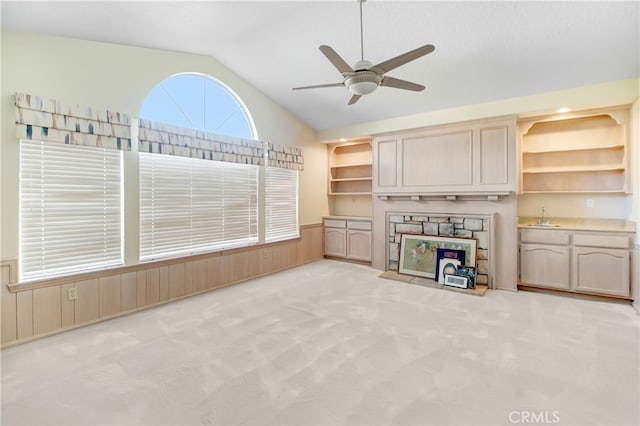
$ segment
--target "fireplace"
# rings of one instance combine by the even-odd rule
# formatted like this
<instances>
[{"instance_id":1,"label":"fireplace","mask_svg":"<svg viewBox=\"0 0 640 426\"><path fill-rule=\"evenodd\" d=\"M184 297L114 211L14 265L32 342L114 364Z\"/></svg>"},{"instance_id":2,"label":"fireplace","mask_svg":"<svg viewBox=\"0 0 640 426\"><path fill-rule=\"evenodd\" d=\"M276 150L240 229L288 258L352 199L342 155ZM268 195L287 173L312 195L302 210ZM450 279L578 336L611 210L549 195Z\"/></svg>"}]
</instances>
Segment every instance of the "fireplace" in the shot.
<instances>
[{"instance_id":1,"label":"fireplace","mask_svg":"<svg viewBox=\"0 0 640 426\"><path fill-rule=\"evenodd\" d=\"M373 222L372 265L375 269L394 271L398 270L398 248L401 233L412 233L456 237L474 237L478 242L477 262L478 284L485 284L491 289L517 290L517 274L518 256L516 198L515 194L505 194L496 199L484 196L459 196L454 199L421 196L413 197L409 195L373 196Z\"/></svg>"},{"instance_id":2,"label":"fireplace","mask_svg":"<svg viewBox=\"0 0 640 426\"><path fill-rule=\"evenodd\" d=\"M420 234L453 237L475 238L478 242L476 257L477 277L477 283L487 285L491 284L491 249L493 225L493 215L479 214L464 215L421 212L387 212L386 216L388 244L386 270L398 271L399 253L400 240L403 233Z\"/></svg>"}]
</instances>

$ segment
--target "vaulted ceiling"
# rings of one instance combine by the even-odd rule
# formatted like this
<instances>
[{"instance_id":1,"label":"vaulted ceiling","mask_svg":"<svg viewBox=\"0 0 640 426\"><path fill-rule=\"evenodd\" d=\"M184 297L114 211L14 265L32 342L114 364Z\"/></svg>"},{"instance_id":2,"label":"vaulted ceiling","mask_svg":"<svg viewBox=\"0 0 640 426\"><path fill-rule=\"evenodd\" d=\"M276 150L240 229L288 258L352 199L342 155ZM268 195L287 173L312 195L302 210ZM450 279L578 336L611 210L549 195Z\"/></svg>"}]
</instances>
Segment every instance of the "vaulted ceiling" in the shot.
<instances>
[{"instance_id":1,"label":"vaulted ceiling","mask_svg":"<svg viewBox=\"0 0 640 426\"><path fill-rule=\"evenodd\" d=\"M340 82L343 78L318 49L323 44L331 46L351 65L360 59L359 5L357 0L337 1L129 1L125 2L109 1L1 1L2 28L129 45L209 55L236 73L266 95L317 130L331 129L364 122L624 79L640 77L640 1L508 1L486 2L368 0L363 6L365 59L377 63L428 43L436 47L434 52L390 72L391 76L416 82L428 88L421 93L381 87L352 106L347 105L350 95L345 87L294 91L291 87Z\"/></svg>"}]
</instances>

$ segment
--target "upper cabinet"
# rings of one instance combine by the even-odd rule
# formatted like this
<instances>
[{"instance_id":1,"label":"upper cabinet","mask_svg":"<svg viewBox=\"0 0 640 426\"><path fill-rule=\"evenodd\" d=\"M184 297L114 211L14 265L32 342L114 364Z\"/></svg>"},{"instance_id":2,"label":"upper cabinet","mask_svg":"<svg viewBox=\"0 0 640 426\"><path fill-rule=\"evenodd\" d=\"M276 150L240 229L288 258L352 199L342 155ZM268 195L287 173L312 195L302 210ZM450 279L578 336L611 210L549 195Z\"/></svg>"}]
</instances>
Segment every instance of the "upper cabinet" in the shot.
<instances>
[{"instance_id":1,"label":"upper cabinet","mask_svg":"<svg viewBox=\"0 0 640 426\"><path fill-rule=\"evenodd\" d=\"M363 140L361 141L350 142L339 144L333 144L328 147L329 151L329 181L328 186L329 188L328 195L370 195L372 191L372 155L371 144L369 140Z\"/></svg>"},{"instance_id":2,"label":"upper cabinet","mask_svg":"<svg viewBox=\"0 0 640 426\"><path fill-rule=\"evenodd\" d=\"M517 187L515 116L496 119L486 120L431 127L413 131L378 136L373 139L373 192L378 195L447 195L483 193L489 194L515 192Z\"/></svg>"},{"instance_id":3,"label":"upper cabinet","mask_svg":"<svg viewBox=\"0 0 640 426\"><path fill-rule=\"evenodd\" d=\"M612 192L624 193L629 191L629 179L627 170L628 158L627 150L628 142L628 108L615 108L606 110L595 110L567 115L559 115L533 118L519 121L519 127L521 154L521 168L520 191L524 193L565 192L569 193Z\"/></svg>"}]
</instances>

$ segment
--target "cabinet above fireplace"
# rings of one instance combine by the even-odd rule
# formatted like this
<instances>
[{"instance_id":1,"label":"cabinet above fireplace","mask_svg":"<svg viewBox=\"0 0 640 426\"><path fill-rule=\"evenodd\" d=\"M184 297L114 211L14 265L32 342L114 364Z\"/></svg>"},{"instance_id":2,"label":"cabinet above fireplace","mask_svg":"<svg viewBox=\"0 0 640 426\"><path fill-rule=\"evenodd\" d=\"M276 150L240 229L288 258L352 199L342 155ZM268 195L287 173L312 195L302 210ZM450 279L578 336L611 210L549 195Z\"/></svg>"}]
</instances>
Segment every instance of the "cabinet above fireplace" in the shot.
<instances>
[{"instance_id":1,"label":"cabinet above fireplace","mask_svg":"<svg viewBox=\"0 0 640 426\"><path fill-rule=\"evenodd\" d=\"M378 196L409 196L414 198L427 197L435 195L455 200L457 196L482 195L493 196L515 192L517 187L515 117L503 117L498 119L485 120L430 127L407 132L379 135L373 139L373 193Z\"/></svg>"}]
</instances>

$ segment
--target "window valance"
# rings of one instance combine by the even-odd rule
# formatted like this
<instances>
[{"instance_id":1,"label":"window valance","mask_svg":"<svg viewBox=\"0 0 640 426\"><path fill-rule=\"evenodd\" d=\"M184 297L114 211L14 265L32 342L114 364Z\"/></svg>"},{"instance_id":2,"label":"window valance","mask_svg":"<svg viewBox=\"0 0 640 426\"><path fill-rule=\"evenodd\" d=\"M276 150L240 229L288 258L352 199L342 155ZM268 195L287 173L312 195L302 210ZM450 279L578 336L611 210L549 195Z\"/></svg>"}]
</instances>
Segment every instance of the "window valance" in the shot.
<instances>
[{"instance_id":1,"label":"window valance","mask_svg":"<svg viewBox=\"0 0 640 426\"><path fill-rule=\"evenodd\" d=\"M303 170L304 166L303 148L280 145L276 145L268 142L268 161L267 165L271 167L276 167L297 170Z\"/></svg>"},{"instance_id":2,"label":"window valance","mask_svg":"<svg viewBox=\"0 0 640 426\"><path fill-rule=\"evenodd\" d=\"M140 152L147 152L219 161L258 165L264 165L264 153L263 142L221 135L194 129L185 128L148 120L140 119L138 139Z\"/></svg>"},{"instance_id":3,"label":"window valance","mask_svg":"<svg viewBox=\"0 0 640 426\"><path fill-rule=\"evenodd\" d=\"M99 110L89 107L65 105L58 101L49 98L22 93L17 93L15 97L16 115L16 136L21 139L37 140L74 145L88 146L131 151L131 138L130 119L127 114L106 110Z\"/></svg>"}]
</instances>

